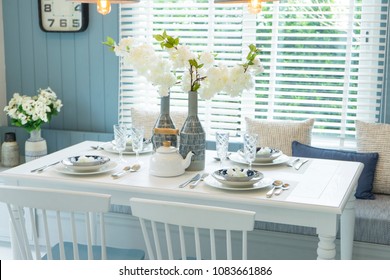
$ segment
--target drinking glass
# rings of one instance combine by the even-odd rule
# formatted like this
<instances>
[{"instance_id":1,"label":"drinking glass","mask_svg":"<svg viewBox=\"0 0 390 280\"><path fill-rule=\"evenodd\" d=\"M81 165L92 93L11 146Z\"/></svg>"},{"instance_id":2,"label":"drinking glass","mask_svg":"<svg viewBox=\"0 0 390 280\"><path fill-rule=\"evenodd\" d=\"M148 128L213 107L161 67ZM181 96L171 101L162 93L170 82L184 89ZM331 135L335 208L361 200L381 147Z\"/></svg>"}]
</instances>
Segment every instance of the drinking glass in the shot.
<instances>
[{"instance_id":1,"label":"drinking glass","mask_svg":"<svg viewBox=\"0 0 390 280\"><path fill-rule=\"evenodd\" d=\"M216 132L216 147L217 155L219 158L221 163L221 167L223 165L223 161L227 158L228 147L229 141L229 133L221 132Z\"/></svg>"},{"instance_id":2,"label":"drinking glass","mask_svg":"<svg viewBox=\"0 0 390 280\"><path fill-rule=\"evenodd\" d=\"M139 163L139 152L143 149L144 135L144 128L142 127L132 127L131 130L132 150L136 153L136 162Z\"/></svg>"},{"instance_id":3,"label":"drinking glass","mask_svg":"<svg viewBox=\"0 0 390 280\"><path fill-rule=\"evenodd\" d=\"M116 124L113 126L114 130L115 148L119 153L119 160L125 162L124 158L123 157L123 152L126 148L127 136L127 129L125 125L121 124Z\"/></svg>"},{"instance_id":4,"label":"drinking glass","mask_svg":"<svg viewBox=\"0 0 390 280\"><path fill-rule=\"evenodd\" d=\"M256 156L256 151L258 135L257 134L245 133L243 137L244 139L244 155L246 160L249 164L249 169L252 169L252 162L255 160Z\"/></svg>"}]
</instances>

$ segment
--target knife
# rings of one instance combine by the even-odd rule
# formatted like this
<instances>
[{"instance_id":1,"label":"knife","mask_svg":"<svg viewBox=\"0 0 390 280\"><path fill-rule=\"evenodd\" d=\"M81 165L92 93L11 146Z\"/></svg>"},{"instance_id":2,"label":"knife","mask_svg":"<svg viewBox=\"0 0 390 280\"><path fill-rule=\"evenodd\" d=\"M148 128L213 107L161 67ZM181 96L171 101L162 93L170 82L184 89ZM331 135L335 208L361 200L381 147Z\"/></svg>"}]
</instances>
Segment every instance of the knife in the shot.
<instances>
[{"instance_id":1,"label":"knife","mask_svg":"<svg viewBox=\"0 0 390 280\"><path fill-rule=\"evenodd\" d=\"M62 161L59 161L49 164L46 165L32 170L30 172L34 173L35 172L40 172L49 167L57 164L61 162Z\"/></svg>"},{"instance_id":2,"label":"knife","mask_svg":"<svg viewBox=\"0 0 390 280\"><path fill-rule=\"evenodd\" d=\"M297 163L294 167L296 170L299 170L303 165L309 161L308 159L301 161Z\"/></svg>"},{"instance_id":3,"label":"knife","mask_svg":"<svg viewBox=\"0 0 390 280\"><path fill-rule=\"evenodd\" d=\"M179 188L182 188L186 186L190 183L196 181L201 178L201 174L199 173L197 174L192 178L179 185Z\"/></svg>"}]
</instances>

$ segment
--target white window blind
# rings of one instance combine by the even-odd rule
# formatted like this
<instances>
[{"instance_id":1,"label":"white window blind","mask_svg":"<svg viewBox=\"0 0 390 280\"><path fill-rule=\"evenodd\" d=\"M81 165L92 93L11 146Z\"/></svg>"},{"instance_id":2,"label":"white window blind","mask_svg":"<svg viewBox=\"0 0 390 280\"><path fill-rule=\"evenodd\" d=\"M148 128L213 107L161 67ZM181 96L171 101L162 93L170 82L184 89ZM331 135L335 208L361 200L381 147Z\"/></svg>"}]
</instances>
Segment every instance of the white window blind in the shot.
<instances>
[{"instance_id":1,"label":"white window blind","mask_svg":"<svg viewBox=\"0 0 390 280\"><path fill-rule=\"evenodd\" d=\"M245 4L214 4L214 1L162 1L144 0L135 5L121 5L120 24L120 37L132 36L155 44L156 49L161 49L152 36L166 30L170 36L180 37L181 42L191 46L192 51L208 50L217 54L217 60L232 64L242 60L246 56L249 44L254 43L262 50L260 57L265 69L264 73L257 76L255 89L245 92L240 97L235 98L222 94L217 95L210 101L199 100L199 116L208 135L212 135L217 130L227 130L234 136L245 130L244 117L273 120L302 120L315 117L314 139L320 146L347 147L353 145L355 132L354 123L356 119L372 122L378 121L382 95L388 15L388 0L294 0L264 3L262 13L255 15L249 14ZM157 92L153 86L149 85L132 70L121 65L120 86L120 122L131 122L130 110L131 106L156 106L160 103ZM187 95L179 87L171 89L171 110L187 108Z\"/></svg>"}]
</instances>

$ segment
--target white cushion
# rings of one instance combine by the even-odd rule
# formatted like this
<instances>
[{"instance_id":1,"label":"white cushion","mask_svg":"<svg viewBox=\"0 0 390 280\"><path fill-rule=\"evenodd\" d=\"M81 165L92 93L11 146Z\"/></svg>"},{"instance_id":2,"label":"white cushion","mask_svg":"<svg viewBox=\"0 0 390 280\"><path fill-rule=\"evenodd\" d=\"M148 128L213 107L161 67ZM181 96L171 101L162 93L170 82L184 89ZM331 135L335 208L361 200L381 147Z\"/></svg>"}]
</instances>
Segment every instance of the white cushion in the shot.
<instances>
[{"instance_id":1,"label":"white cushion","mask_svg":"<svg viewBox=\"0 0 390 280\"><path fill-rule=\"evenodd\" d=\"M136 125L141 125L144 127L145 133L144 137L147 139L150 139L153 133L153 128L158 118L160 113L160 109L158 107L152 108L131 107L131 111L132 123ZM182 127L188 114L186 110L180 111L175 110L175 111L171 110L170 115L174 124L179 131Z\"/></svg>"},{"instance_id":2,"label":"white cushion","mask_svg":"<svg viewBox=\"0 0 390 280\"><path fill-rule=\"evenodd\" d=\"M314 119L310 119L303 121L272 121L255 119L251 119L246 117L245 119L246 123L246 131L250 133L254 133L258 134L258 140L257 147L270 147L278 149L288 156L292 156L292 142L297 141L304 144L309 145L311 144L311 136L312 130L314 123Z\"/></svg>"},{"instance_id":3,"label":"white cushion","mask_svg":"<svg viewBox=\"0 0 390 280\"><path fill-rule=\"evenodd\" d=\"M390 125L388 124L372 123L368 123L360 121L356 121L356 130L357 150L360 152L376 152L380 155L377 163L373 186L373 193L390 194Z\"/></svg>"}]
</instances>

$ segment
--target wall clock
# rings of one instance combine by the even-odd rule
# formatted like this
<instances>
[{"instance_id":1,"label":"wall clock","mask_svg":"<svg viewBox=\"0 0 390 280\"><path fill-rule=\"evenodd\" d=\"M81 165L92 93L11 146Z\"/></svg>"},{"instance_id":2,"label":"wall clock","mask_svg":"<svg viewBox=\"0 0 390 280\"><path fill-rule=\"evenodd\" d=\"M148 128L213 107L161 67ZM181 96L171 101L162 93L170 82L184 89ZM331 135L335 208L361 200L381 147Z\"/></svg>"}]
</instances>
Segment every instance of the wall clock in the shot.
<instances>
[{"instance_id":1,"label":"wall clock","mask_svg":"<svg viewBox=\"0 0 390 280\"><path fill-rule=\"evenodd\" d=\"M43 31L48 32L78 32L83 31L87 28L88 24L89 17L88 4L84 4L72 2L64 0L38 0L40 26Z\"/></svg>"}]
</instances>

